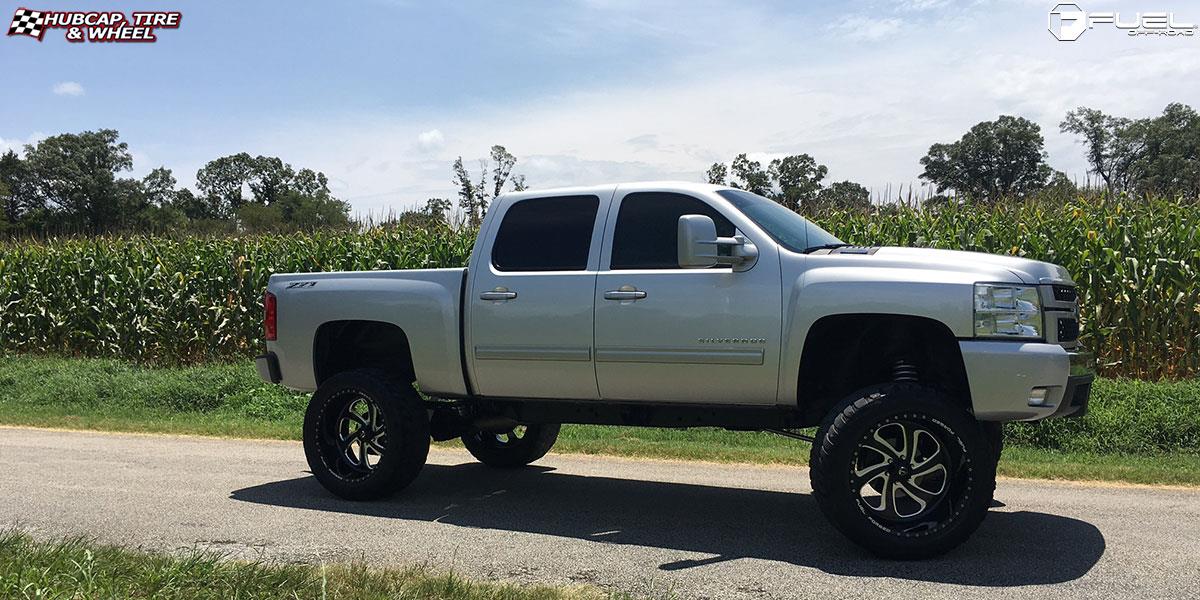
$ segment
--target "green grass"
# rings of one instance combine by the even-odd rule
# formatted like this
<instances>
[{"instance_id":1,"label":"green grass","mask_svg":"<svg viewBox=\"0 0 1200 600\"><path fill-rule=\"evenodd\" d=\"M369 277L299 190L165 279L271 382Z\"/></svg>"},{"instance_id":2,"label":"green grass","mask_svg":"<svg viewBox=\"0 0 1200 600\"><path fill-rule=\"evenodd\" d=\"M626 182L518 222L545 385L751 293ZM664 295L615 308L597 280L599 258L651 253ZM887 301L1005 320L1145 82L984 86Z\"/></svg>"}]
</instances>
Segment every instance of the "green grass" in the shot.
<instances>
[{"instance_id":1,"label":"green grass","mask_svg":"<svg viewBox=\"0 0 1200 600\"><path fill-rule=\"evenodd\" d=\"M298 439L307 397L261 382L250 364L222 364L193 367L149 369L114 360L19 356L0 357L0 424L119 431L192 434L249 438ZM1153 484L1200 485L1200 382L1150 382L1098 379L1089 415L1082 419L1011 425L1006 428L1007 447L999 471L1006 476L1082 480L1103 480ZM792 465L806 465L809 451L807 443L758 432L732 432L713 428L669 429L565 425L554 450L558 452L654 458Z\"/></svg>"},{"instance_id":2,"label":"green grass","mask_svg":"<svg viewBox=\"0 0 1200 600\"><path fill-rule=\"evenodd\" d=\"M305 565L229 560L216 553L195 550L178 554L144 551L98 544L82 538L40 542L20 532L0 533L0 598L74 599L79 598L122 598L187 599L270 598L312 599L327 598L372 599L396 598L462 600L538 600L610 597L596 588L580 587L521 586L491 582L475 582L451 573L438 573L422 567L386 569L360 564Z\"/></svg>"}]
</instances>

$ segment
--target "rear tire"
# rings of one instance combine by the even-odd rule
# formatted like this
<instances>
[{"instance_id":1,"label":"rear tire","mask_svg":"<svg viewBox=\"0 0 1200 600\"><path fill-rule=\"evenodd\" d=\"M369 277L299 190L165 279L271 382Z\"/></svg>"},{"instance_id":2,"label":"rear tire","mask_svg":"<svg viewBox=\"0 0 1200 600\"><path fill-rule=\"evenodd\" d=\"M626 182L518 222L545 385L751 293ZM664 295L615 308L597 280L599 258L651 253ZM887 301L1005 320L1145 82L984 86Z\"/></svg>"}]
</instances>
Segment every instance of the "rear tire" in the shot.
<instances>
[{"instance_id":1,"label":"rear tire","mask_svg":"<svg viewBox=\"0 0 1200 600\"><path fill-rule=\"evenodd\" d=\"M325 488L337 496L352 500L370 500L388 497L412 483L426 463L430 442L428 417L422 400L411 385L388 376L385 372L373 369L359 369L338 374L325 381L313 396L305 415L303 438L306 457L312 473Z\"/></svg>"},{"instance_id":2,"label":"rear tire","mask_svg":"<svg viewBox=\"0 0 1200 600\"><path fill-rule=\"evenodd\" d=\"M463 436L462 441L467 450L477 459L488 466L502 468L513 468L525 466L543 457L553 446L558 436L561 426L557 424L537 424L517 427L507 432L499 433L478 430Z\"/></svg>"},{"instance_id":3,"label":"rear tire","mask_svg":"<svg viewBox=\"0 0 1200 600\"><path fill-rule=\"evenodd\" d=\"M920 559L942 554L964 542L979 526L991 505L995 483L994 450L976 420L936 390L913 383L892 383L846 398L822 423L812 449L810 475L815 501L832 524L852 541L878 556L896 559Z\"/></svg>"}]
</instances>

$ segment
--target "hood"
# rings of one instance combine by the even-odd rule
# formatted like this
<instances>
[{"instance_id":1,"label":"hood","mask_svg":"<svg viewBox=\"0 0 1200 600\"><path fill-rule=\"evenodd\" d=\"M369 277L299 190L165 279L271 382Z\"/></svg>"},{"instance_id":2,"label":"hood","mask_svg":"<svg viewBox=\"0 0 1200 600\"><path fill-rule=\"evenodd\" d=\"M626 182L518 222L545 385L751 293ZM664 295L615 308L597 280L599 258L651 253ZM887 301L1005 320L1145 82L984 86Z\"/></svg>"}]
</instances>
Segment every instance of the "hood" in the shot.
<instances>
[{"instance_id":1,"label":"hood","mask_svg":"<svg viewBox=\"0 0 1200 600\"><path fill-rule=\"evenodd\" d=\"M897 259L935 269L939 267L969 267L973 265L1002 268L1009 271L1026 284L1070 284L1074 283L1066 269L1055 264L1012 256L974 252L922 248L900 247L881 247L873 254L878 257L890 259Z\"/></svg>"}]
</instances>

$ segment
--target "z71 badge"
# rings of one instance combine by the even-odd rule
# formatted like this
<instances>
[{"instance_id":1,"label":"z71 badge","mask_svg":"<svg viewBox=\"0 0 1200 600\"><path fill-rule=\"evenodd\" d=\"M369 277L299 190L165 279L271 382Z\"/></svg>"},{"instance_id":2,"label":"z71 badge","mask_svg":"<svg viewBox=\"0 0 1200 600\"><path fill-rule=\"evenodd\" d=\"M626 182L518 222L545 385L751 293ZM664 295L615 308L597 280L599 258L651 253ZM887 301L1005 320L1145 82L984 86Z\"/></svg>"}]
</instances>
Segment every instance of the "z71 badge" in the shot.
<instances>
[{"instance_id":1,"label":"z71 badge","mask_svg":"<svg viewBox=\"0 0 1200 600\"><path fill-rule=\"evenodd\" d=\"M301 288L311 288L316 286L317 282L315 281L299 281L297 282L292 282L287 285L285 289Z\"/></svg>"}]
</instances>

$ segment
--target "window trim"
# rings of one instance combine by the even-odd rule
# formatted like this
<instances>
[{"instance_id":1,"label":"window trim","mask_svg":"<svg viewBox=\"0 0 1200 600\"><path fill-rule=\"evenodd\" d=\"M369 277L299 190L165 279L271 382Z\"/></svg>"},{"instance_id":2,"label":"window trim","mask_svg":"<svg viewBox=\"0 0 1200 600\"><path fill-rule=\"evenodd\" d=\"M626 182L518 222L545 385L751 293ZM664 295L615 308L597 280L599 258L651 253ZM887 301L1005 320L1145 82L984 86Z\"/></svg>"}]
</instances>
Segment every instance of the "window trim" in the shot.
<instances>
[{"instance_id":1,"label":"window trim","mask_svg":"<svg viewBox=\"0 0 1200 600\"><path fill-rule=\"evenodd\" d=\"M601 213L608 214L600 195L593 193L577 193L575 194L551 195L542 196L536 195L512 200L504 204L501 214L494 220L495 234L491 236L488 254L488 265L495 273L504 275L525 274L582 273L592 270L593 253L597 244L597 237L603 235ZM574 200L586 199L596 203L588 232L587 251L582 267L577 269L516 269L504 268L497 264L495 256L505 220L513 208L523 203L531 201L567 201Z\"/></svg>"}]
</instances>

